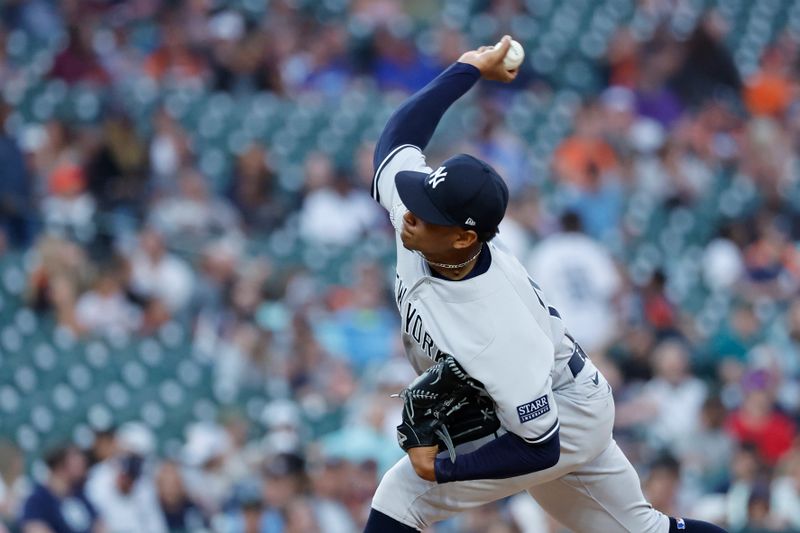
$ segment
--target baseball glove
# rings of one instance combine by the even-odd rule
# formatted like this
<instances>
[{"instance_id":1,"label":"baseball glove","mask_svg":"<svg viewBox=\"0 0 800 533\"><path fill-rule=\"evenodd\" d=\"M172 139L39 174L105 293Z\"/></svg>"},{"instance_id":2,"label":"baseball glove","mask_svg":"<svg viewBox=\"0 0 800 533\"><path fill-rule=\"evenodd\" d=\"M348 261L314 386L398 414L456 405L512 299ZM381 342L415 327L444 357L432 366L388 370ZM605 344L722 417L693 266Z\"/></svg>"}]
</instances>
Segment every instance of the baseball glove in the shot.
<instances>
[{"instance_id":1,"label":"baseball glove","mask_svg":"<svg viewBox=\"0 0 800 533\"><path fill-rule=\"evenodd\" d=\"M440 450L447 448L451 461L455 461L455 446L496 432L501 425L495 411L494 403L481 383L468 375L451 355L447 355L420 375L407 387L398 394L404 404L402 422L397 428L398 444L405 450L416 447L439 445Z\"/></svg>"}]
</instances>

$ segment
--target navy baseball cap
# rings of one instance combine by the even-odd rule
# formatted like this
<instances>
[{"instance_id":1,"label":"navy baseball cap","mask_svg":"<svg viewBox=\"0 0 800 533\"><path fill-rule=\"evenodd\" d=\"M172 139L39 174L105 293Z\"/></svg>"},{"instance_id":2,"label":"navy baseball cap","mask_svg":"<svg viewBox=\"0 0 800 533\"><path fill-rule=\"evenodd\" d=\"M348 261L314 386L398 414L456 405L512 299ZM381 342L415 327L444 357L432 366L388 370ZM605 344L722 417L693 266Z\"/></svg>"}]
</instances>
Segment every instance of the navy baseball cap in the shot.
<instances>
[{"instance_id":1,"label":"navy baseball cap","mask_svg":"<svg viewBox=\"0 0 800 533\"><path fill-rule=\"evenodd\" d=\"M457 226L479 232L490 231L496 229L504 216L508 201L508 190L504 181L490 165L472 156L465 154L458 154L448 159L437 169L430 173L411 171L401 171L396 174L395 181L401 200L411 213L426 222L446 226Z\"/></svg>"}]
</instances>

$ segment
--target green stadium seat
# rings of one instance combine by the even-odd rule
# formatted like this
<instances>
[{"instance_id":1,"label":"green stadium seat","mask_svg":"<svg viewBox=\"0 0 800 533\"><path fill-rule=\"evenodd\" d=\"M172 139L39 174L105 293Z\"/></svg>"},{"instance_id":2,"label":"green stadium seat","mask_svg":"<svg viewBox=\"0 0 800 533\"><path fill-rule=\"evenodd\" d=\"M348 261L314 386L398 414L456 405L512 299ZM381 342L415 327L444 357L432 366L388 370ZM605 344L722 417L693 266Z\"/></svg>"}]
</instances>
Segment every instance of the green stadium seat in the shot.
<instances>
[{"instance_id":1,"label":"green stadium seat","mask_svg":"<svg viewBox=\"0 0 800 533\"><path fill-rule=\"evenodd\" d=\"M52 405L58 410L64 412L72 412L78 402L78 397L74 389L68 383L60 383L53 387L52 394Z\"/></svg>"},{"instance_id":2,"label":"green stadium seat","mask_svg":"<svg viewBox=\"0 0 800 533\"><path fill-rule=\"evenodd\" d=\"M21 403L21 397L17 390L9 384L0 386L0 412L3 412L7 416L18 411Z\"/></svg>"},{"instance_id":3,"label":"green stadium seat","mask_svg":"<svg viewBox=\"0 0 800 533\"><path fill-rule=\"evenodd\" d=\"M92 375L88 367L80 363L71 365L67 370L67 376L69 384L80 394L86 393L87 391L91 390L93 383Z\"/></svg>"},{"instance_id":4,"label":"green stadium seat","mask_svg":"<svg viewBox=\"0 0 800 533\"><path fill-rule=\"evenodd\" d=\"M40 446L40 437L34 428L27 424L21 424L16 429L14 434L16 443L23 451L30 455L37 451Z\"/></svg>"},{"instance_id":5,"label":"green stadium seat","mask_svg":"<svg viewBox=\"0 0 800 533\"><path fill-rule=\"evenodd\" d=\"M186 396L184 388L173 379L165 379L159 386L158 392L159 398L168 408L176 408L184 402Z\"/></svg>"},{"instance_id":6,"label":"green stadium seat","mask_svg":"<svg viewBox=\"0 0 800 533\"><path fill-rule=\"evenodd\" d=\"M51 410L43 404L32 407L30 414L31 425L41 434L47 434L51 433L54 427L56 418Z\"/></svg>"},{"instance_id":7,"label":"green stadium seat","mask_svg":"<svg viewBox=\"0 0 800 533\"><path fill-rule=\"evenodd\" d=\"M191 388L196 386L202 381L202 371L198 364L189 359L185 359L180 362L177 369L177 377L180 383L187 388Z\"/></svg>"},{"instance_id":8,"label":"green stadium seat","mask_svg":"<svg viewBox=\"0 0 800 533\"><path fill-rule=\"evenodd\" d=\"M147 366L152 367L156 367L160 365L164 358L163 348L154 338L148 338L141 341L141 342L136 348L136 352L138 352L139 359Z\"/></svg>"},{"instance_id":9,"label":"green stadium seat","mask_svg":"<svg viewBox=\"0 0 800 533\"><path fill-rule=\"evenodd\" d=\"M102 400L102 391L94 390L92 396L95 397L91 399L97 403L86 402L86 414L89 425L94 428L104 429L111 427L120 421L116 420L112 411Z\"/></svg>"},{"instance_id":10,"label":"green stadium seat","mask_svg":"<svg viewBox=\"0 0 800 533\"><path fill-rule=\"evenodd\" d=\"M128 360L122 365L121 374L123 381L126 385L132 389L141 389L147 382L148 375L146 370L142 364L135 360Z\"/></svg>"},{"instance_id":11,"label":"green stadium seat","mask_svg":"<svg viewBox=\"0 0 800 533\"><path fill-rule=\"evenodd\" d=\"M139 412L139 418L154 431L157 431L164 426L166 419L166 411L158 401L148 400L143 403Z\"/></svg>"}]
</instances>

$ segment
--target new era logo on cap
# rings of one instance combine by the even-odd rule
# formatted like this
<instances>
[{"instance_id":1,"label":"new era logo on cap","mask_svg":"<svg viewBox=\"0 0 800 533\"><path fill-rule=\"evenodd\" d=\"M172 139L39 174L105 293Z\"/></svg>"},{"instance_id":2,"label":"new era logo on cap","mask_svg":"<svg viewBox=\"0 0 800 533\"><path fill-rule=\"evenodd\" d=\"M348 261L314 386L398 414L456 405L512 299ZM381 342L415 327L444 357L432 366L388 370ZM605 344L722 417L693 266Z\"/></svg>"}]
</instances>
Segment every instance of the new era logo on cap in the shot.
<instances>
[{"instance_id":1,"label":"new era logo on cap","mask_svg":"<svg viewBox=\"0 0 800 533\"><path fill-rule=\"evenodd\" d=\"M473 229L478 232L495 230L504 216L508 200L508 190L502 178L486 163L468 154L459 154L448 159L438 168L429 174L415 171L401 171L394 177L398 192L403 203L412 213L424 221L433 224Z\"/></svg>"}]
</instances>

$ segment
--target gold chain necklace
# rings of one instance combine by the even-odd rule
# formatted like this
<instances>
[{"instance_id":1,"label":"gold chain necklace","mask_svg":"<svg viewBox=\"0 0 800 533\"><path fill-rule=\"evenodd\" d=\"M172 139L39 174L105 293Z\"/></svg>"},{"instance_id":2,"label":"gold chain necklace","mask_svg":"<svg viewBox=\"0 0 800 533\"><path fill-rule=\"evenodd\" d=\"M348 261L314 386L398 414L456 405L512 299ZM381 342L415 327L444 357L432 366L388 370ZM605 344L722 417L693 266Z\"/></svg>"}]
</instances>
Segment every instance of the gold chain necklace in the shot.
<instances>
[{"instance_id":1,"label":"gold chain necklace","mask_svg":"<svg viewBox=\"0 0 800 533\"><path fill-rule=\"evenodd\" d=\"M483 248L483 243L475 254L465 262L457 264L447 264L434 262L428 259L420 252L418 252L429 264L438 267L448 269L458 269L463 267L473 261L478 257L481 252Z\"/></svg>"}]
</instances>

